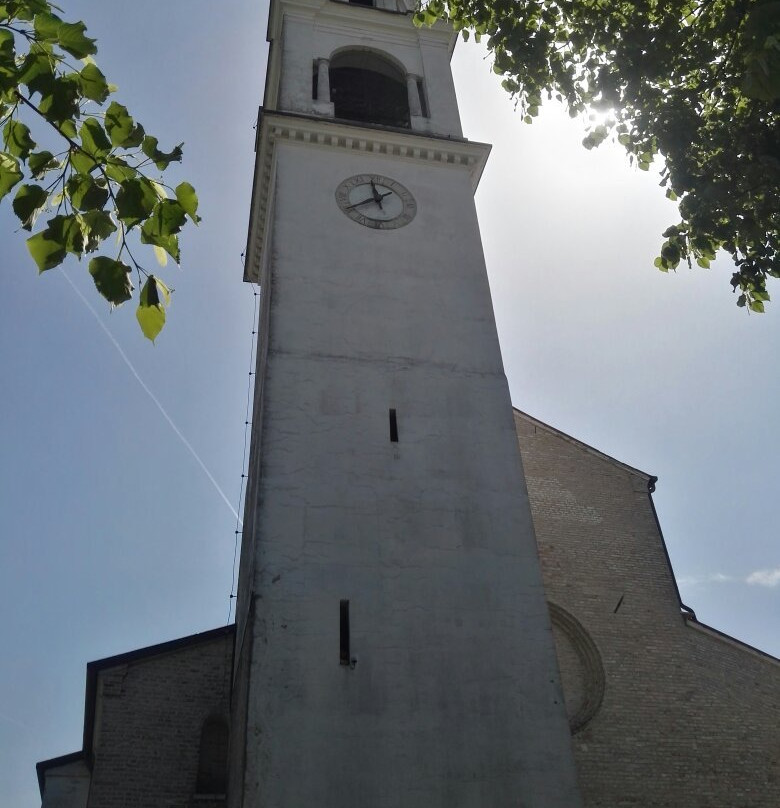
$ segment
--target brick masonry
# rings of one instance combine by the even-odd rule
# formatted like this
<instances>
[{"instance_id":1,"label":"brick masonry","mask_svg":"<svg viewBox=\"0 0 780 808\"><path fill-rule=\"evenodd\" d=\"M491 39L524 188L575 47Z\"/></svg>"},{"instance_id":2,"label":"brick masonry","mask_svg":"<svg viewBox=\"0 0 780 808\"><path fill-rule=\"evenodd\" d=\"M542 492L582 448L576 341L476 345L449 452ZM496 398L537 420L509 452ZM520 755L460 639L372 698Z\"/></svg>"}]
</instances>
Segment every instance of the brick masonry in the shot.
<instances>
[{"instance_id":1,"label":"brick masonry","mask_svg":"<svg viewBox=\"0 0 780 808\"><path fill-rule=\"evenodd\" d=\"M586 807L775 808L780 804L780 662L700 625L680 612L679 597L648 492L649 476L613 460L516 411L515 420L528 487L548 600L573 622L565 630L553 611L559 663L570 716L580 712L586 699L599 699L599 660L603 671L601 700L594 714L572 737ZM598 652L598 660L587 660L587 643Z\"/></svg>"},{"instance_id":2,"label":"brick masonry","mask_svg":"<svg viewBox=\"0 0 780 808\"><path fill-rule=\"evenodd\" d=\"M225 802L195 794L201 729L205 719L211 715L227 716L229 711L229 693L233 638L230 632L205 642L197 642L172 651L101 670L98 675L94 745L94 762L88 808L212 808Z\"/></svg>"}]
</instances>

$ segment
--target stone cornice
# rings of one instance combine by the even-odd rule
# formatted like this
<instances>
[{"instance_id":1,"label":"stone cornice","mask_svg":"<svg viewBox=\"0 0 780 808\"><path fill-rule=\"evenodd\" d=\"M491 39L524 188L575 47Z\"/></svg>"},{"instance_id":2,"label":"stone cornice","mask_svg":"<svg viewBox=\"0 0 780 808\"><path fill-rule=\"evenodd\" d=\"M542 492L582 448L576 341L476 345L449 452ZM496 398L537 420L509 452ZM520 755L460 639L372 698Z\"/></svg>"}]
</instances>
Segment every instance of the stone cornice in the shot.
<instances>
[{"instance_id":1,"label":"stone cornice","mask_svg":"<svg viewBox=\"0 0 780 808\"><path fill-rule=\"evenodd\" d=\"M321 21L332 20L335 26L363 29L368 25L372 31L384 30L386 36L393 29L408 39L409 35L416 33L428 40L439 40L447 44L451 53L457 40L457 34L448 23L438 22L431 27L417 28L412 26L410 21L411 11L401 11L351 4L345 0L272 0L269 15L267 34L267 40L271 41L278 36L281 30L282 18L285 14L302 18L316 18Z\"/></svg>"},{"instance_id":2,"label":"stone cornice","mask_svg":"<svg viewBox=\"0 0 780 808\"><path fill-rule=\"evenodd\" d=\"M261 257L269 210L270 186L275 143L281 141L313 145L325 149L359 152L392 157L408 161L433 163L444 166L461 167L468 170L475 191L491 148L488 144L415 132L409 130L375 126L274 111L261 111L258 123L255 172L245 262L244 280L256 283L260 280Z\"/></svg>"}]
</instances>

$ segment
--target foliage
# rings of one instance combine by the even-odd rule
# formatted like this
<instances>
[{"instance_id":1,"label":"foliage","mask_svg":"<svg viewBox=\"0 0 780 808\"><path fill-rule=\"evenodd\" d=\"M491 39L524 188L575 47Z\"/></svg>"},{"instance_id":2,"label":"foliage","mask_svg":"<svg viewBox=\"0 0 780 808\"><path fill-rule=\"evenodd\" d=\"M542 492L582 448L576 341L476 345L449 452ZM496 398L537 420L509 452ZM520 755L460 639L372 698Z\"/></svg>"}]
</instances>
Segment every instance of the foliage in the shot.
<instances>
[{"instance_id":1,"label":"foliage","mask_svg":"<svg viewBox=\"0 0 780 808\"><path fill-rule=\"evenodd\" d=\"M115 233L117 246L113 256L93 256L87 265L99 293L115 307L133 297L133 271L141 288L137 316L143 333L153 341L163 327L171 290L141 266L132 253L127 238L134 229L143 244L152 245L160 263L164 265L169 254L178 264L180 257L178 235L187 218L197 224L197 197L191 185L183 181L175 190L148 176L153 168L160 172L182 157L181 144L166 154L121 103L108 99L114 90L95 63L96 42L87 36L84 22L64 22L55 12L62 11L46 0L0 0L0 130L3 134L0 155L0 200L15 190L11 205L24 230L33 231L42 212L51 216L26 242L40 273L60 265L69 253L80 257L96 252ZM49 136L50 150L40 145L40 136Z\"/></svg>"},{"instance_id":2,"label":"foliage","mask_svg":"<svg viewBox=\"0 0 780 808\"><path fill-rule=\"evenodd\" d=\"M761 312L767 299L766 276L780 277L780 205L780 0L427 0L414 17L417 25L430 24L439 18L449 19L467 40L471 29L477 37L485 36L504 88L514 96L527 123L537 115L543 98L556 97L567 105L571 115L590 114L589 130L583 144L591 149L610 137L620 142L640 169L647 170L656 156L663 162L662 183L669 198L678 202L680 221L666 231L656 266L665 271L676 268L682 259L706 268L721 248L731 255L736 266L730 284L741 292L736 303Z\"/></svg>"}]
</instances>

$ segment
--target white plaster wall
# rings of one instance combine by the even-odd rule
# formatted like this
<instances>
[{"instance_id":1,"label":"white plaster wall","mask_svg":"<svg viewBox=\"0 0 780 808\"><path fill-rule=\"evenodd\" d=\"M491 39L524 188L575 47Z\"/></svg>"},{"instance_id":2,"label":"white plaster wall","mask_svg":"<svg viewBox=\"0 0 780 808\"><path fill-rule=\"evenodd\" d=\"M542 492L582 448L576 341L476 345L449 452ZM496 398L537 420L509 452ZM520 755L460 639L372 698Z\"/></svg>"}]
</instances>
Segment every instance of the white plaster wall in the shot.
<instances>
[{"instance_id":1,"label":"white plaster wall","mask_svg":"<svg viewBox=\"0 0 780 808\"><path fill-rule=\"evenodd\" d=\"M568 731L506 382L503 374L468 173L461 167L339 151L282 141L276 145L277 181L271 264L269 342L262 405L262 452L255 536L255 619L248 716L245 806L336 806L354 808L509 807L561 808L579 805ZM338 208L333 194L340 180L362 171L385 174L403 183L418 199L418 217L406 228L380 232L353 223ZM339 665L339 599L351 601L353 670ZM397 409L400 442L389 442L388 408Z\"/></svg>"},{"instance_id":2,"label":"white plaster wall","mask_svg":"<svg viewBox=\"0 0 780 808\"><path fill-rule=\"evenodd\" d=\"M279 103L279 110L311 114L318 111L312 96L312 72L314 59L330 58L339 51L347 48L370 49L388 56L404 68L405 72L423 78L431 117L413 121L414 128L442 135L462 136L462 132L449 64L449 33L445 30L416 29L407 16L391 15L374 9L327 1L320 7L295 8L295 13L285 8L282 29L282 55ZM377 28L386 27L378 37Z\"/></svg>"}]
</instances>

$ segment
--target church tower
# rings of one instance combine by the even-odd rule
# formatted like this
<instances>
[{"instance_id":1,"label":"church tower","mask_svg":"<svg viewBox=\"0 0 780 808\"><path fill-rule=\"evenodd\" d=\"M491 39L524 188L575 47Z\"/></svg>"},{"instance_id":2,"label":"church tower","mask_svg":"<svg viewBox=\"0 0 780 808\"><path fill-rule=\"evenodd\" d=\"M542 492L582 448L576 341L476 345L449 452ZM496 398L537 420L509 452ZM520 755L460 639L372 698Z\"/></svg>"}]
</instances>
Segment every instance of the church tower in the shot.
<instances>
[{"instance_id":1,"label":"church tower","mask_svg":"<svg viewBox=\"0 0 780 808\"><path fill-rule=\"evenodd\" d=\"M447 25L417 29L403 0L272 0L268 31L271 46L260 118L245 275L262 291L252 441L237 607L229 798L233 808L467 808L574 808L581 804L507 385L503 371L473 197L490 148L462 136L449 62L456 35Z\"/></svg>"}]
</instances>

